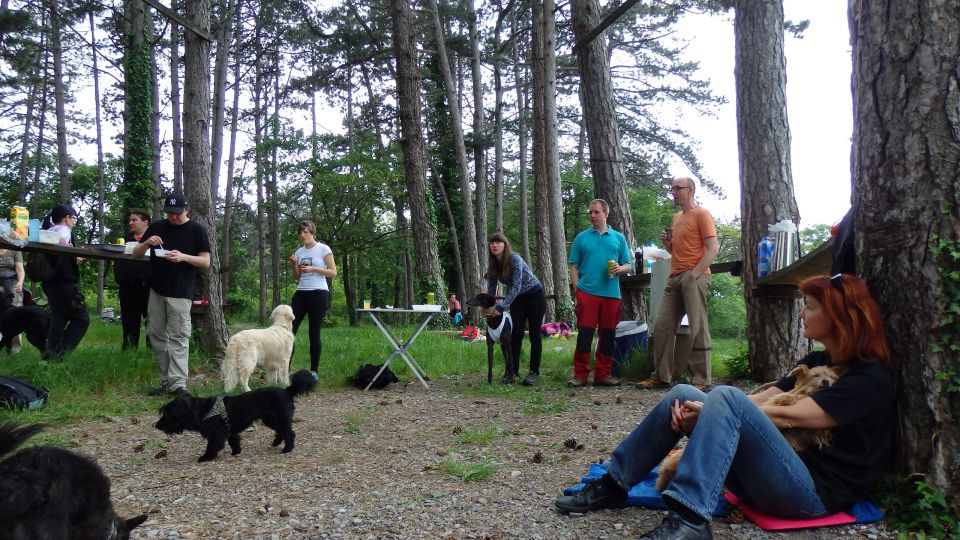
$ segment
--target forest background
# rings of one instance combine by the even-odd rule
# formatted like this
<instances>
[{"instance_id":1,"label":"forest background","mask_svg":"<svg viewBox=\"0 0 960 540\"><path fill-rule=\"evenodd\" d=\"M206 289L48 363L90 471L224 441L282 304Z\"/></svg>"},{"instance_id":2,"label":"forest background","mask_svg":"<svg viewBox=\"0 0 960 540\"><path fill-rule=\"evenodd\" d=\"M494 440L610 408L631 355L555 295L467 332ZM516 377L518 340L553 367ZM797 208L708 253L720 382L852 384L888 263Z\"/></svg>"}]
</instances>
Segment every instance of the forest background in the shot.
<instances>
[{"instance_id":1,"label":"forest background","mask_svg":"<svg viewBox=\"0 0 960 540\"><path fill-rule=\"evenodd\" d=\"M329 324L357 323L352 307L369 297L377 305L416 304L410 283L410 232L402 222L406 215L393 86L389 23L381 6L349 3L324 7L299 3L241 2L213 7L211 34L230 38L228 47L215 40L213 52L223 76L213 101L222 104L219 162L212 184L227 314L234 320L262 319L274 304L289 299L294 285L285 258L297 248L296 222L309 218L317 222L319 239L331 245L341 268ZM156 14L146 24L151 92L137 94L125 81L125 74L136 76L136 57L124 45L137 21L125 16L131 6L85 2L57 2L59 24L48 24L53 14L48 3L10 2L4 38L3 93L7 109L0 134L0 194L7 206L22 202L38 217L59 201L70 201L81 213L75 233L76 243L109 242L126 233L125 212L142 207L158 218L160 195L183 186L181 107L183 28ZM530 262L537 260L535 190L529 169L531 77L529 73L529 4L481 5L474 24L463 4L439 5L460 110L475 113L473 131L466 133L480 269L487 234L503 229ZM709 115L721 103L682 52L686 40L672 34L681 17L702 9L696 3L668 8L644 7L614 25L610 55L624 63L613 70L629 186L630 207L637 243L658 239L674 210L665 190L676 163L704 176L704 195L724 196L695 158L696 138L672 125L671 112L683 107ZM462 236L463 199L458 181L443 78L435 54L426 49L423 63L425 116L432 178L428 200L446 289L468 297L452 234ZM558 61L559 145L564 230L567 244L588 224L583 212L594 190L584 156L586 143L570 36L561 6ZM739 279L722 274L714 279L710 316L717 336L742 339L747 321ZM151 98L151 147L142 159L147 178L124 178L135 166L123 161L134 113L124 101ZM85 292L97 299L96 308L117 306L108 266L91 263L83 274ZM719 261L740 259L740 228L736 218L720 224L723 249ZM825 224L805 230L804 243L813 247L826 238ZM473 78L471 37L477 38L480 78ZM65 138L65 157L57 145Z\"/></svg>"}]
</instances>

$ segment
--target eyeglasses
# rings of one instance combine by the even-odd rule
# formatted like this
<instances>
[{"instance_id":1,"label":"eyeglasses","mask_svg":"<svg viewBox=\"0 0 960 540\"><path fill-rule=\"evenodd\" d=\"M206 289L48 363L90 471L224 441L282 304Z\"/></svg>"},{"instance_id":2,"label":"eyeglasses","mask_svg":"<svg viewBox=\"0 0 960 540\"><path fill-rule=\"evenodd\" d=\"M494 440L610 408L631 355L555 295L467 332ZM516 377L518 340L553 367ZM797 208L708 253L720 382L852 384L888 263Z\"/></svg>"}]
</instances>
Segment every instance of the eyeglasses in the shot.
<instances>
[{"instance_id":1,"label":"eyeglasses","mask_svg":"<svg viewBox=\"0 0 960 540\"><path fill-rule=\"evenodd\" d=\"M685 189L690 189L690 187L688 186L673 186L668 190L671 192L676 192L681 191Z\"/></svg>"}]
</instances>

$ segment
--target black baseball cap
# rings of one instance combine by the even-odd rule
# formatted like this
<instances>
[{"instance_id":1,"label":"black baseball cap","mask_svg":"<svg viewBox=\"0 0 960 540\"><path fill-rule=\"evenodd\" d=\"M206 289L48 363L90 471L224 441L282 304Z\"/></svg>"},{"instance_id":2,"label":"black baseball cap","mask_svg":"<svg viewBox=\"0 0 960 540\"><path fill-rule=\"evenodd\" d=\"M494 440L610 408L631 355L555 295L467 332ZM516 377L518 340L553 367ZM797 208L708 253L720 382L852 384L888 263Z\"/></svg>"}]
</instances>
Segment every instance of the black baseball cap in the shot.
<instances>
[{"instance_id":1,"label":"black baseball cap","mask_svg":"<svg viewBox=\"0 0 960 540\"><path fill-rule=\"evenodd\" d=\"M182 193L176 192L166 196L164 204L164 211L168 213L183 213L186 207L188 207L188 203L185 197Z\"/></svg>"}]
</instances>

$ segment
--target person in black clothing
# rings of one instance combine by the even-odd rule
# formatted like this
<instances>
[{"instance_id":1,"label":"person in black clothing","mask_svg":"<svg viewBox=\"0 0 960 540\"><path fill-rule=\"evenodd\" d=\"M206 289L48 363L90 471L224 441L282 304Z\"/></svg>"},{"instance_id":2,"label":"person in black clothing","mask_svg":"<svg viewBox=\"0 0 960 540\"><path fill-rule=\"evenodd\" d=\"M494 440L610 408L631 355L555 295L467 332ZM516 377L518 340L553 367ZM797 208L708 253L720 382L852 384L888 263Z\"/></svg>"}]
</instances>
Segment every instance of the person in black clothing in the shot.
<instances>
[{"instance_id":1,"label":"person in black clothing","mask_svg":"<svg viewBox=\"0 0 960 540\"><path fill-rule=\"evenodd\" d=\"M78 263L83 260L71 255L48 255L47 256L53 269L53 276L41 285L48 299L51 313L51 319L44 359L60 359L67 353L75 349L85 334L90 322L83 294L78 289L80 273ZM59 233L62 244L72 244L72 230L77 220L77 213L72 207L65 205L57 205L52 210L49 217L53 225L49 230Z\"/></svg>"},{"instance_id":2,"label":"person in black clothing","mask_svg":"<svg viewBox=\"0 0 960 540\"><path fill-rule=\"evenodd\" d=\"M145 262L117 260L114 265L114 276L117 283L121 314L121 321L123 334L122 349L137 348L140 340L141 327L142 321L146 321L150 289L149 285L150 269L149 263ZM150 215L138 209L130 212L127 223L130 231L123 239L127 242L139 242L150 223Z\"/></svg>"},{"instance_id":3,"label":"person in black clothing","mask_svg":"<svg viewBox=\"0 0 960 540\"><path fill-rule=\"evenodd\" d=\"M187 386L189 342L192 326L190 314L194 293L194 286L197 273L209 269L211 246L205 228L189 218L186 198L180 193L172 193L165 198L166 219L156 221L150 225L132 254L139 257L150 251L151 275L148 308L148 331L161 382L159 386L150 391L148 395L157 396L169 393L179 396L190 396Z\"/></svg>"},{"instance_id":4,"label":"person in black clothing","mask_svg":"<svg viewBox=\"0 0 960 540\"><path fill-rule=\"evenodd\" d=\"M662 524L639 539L702 540L711 539L710 517L725 486L744 502L775 516L790 519L811 519L846 510L855 502L869 498L872 486L882 476L890 463L895 425L893 413L895 390L889 367L891 362L882 317L864 282L849 274L812 277L799 284L806 304L801 312L804 336L819 341L826 349L808 354L799 362L808 367L833 366L846 371L836 382L791 405L766 404L771 397L794 388L796 377L786 376L766 390L749 396L732 386L718 386L707 394L689 384L675 385L612 454L606 464L607 474L586 484L580 492L558 498L554 504L562 511L578 513L626 505L627 491L646 477L685 434L689 438L672 481L660 495L671 511ZM794 451L780 429L829 429L832 444Z\"/></svg>"}]
</instances>

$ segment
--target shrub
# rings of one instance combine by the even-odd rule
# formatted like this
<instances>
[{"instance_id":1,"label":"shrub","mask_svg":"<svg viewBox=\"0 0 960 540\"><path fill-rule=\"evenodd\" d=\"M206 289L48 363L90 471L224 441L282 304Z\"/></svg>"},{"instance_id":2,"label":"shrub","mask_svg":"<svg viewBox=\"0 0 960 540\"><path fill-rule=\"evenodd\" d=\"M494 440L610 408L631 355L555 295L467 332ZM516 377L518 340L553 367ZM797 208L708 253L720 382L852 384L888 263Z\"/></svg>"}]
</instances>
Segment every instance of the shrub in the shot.
<instances>
[{"instance_id":1,"label":"shrub","mask_svg":"<svg viewBox=\"0 0 960 540\"><path fill-rule=\"evenodd\" d=\"M750 376L750 370L748 350L745 346L721 360L726 367L728 377L735 380L748 379Z\"/></svg>"}]
</instances>

